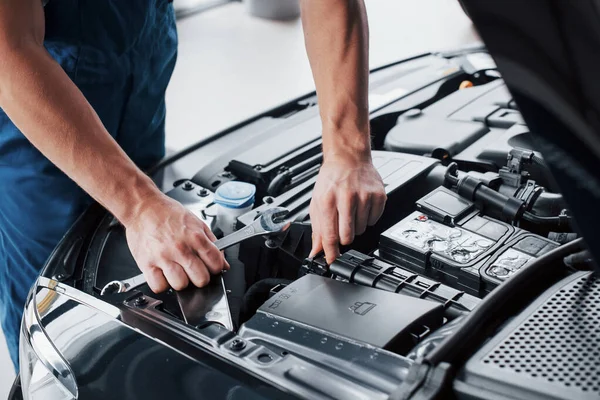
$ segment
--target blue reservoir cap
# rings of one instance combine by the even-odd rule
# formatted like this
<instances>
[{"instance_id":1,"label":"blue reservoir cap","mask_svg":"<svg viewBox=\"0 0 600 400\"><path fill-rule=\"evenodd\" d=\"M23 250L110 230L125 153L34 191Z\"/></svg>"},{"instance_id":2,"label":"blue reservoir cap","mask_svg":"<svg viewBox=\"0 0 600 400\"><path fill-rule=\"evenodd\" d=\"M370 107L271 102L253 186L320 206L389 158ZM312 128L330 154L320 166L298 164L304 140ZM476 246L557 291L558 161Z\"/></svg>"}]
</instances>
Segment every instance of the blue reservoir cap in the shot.
<instances>
[{"instance_id":1,"label":"blue reservoir cap","mask_svg":"<svg viewBox=\"0 0 600 400\"><path fill-rule=\"evenodd\" d=\"M254 203L256 190L255 186L251 184L242 182L230 181L232 182L227 182L219 187L216 191L214 198L215 203L228 208L244 208Z\"/></svg>"}]
</instances>

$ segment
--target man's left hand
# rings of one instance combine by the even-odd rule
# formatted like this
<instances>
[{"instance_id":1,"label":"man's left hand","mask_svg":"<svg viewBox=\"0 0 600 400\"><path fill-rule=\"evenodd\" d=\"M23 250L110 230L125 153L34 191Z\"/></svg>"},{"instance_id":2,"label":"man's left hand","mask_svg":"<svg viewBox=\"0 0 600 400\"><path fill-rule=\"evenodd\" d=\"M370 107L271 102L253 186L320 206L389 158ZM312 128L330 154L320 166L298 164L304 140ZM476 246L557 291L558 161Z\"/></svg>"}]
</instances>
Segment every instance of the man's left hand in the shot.
<instances>
[{"instance_id":1,"label":"man's left hand","mask_svg":"<svg viewBox=\"0 0 600 400\"><path fill-rule=\"evenodd\" d=\"M330 265L339 255L339 246L351 244L356 235L364 233L367 227L375 224L382 214L387 199L382 179L372 163L370 157L361 157L353 155L336 156L326 155L316 182L310 206L310 212L313 235L311 257L324 250L327 262Z\"/></svg>"}]
</instances>

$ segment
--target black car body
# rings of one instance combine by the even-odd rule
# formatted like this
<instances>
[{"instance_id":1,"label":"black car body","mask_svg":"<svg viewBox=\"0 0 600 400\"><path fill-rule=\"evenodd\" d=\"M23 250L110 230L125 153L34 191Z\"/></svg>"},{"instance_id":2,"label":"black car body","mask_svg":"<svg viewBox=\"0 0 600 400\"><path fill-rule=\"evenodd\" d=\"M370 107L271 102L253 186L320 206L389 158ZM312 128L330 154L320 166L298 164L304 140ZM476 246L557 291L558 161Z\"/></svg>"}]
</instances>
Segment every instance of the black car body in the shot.
<instances>
[{"instance_id":1,"label":"black car body","mask_svg":"<svg viewBox=\"0 0 600 400\"><path fill-rule=\"evenodd\" d=\"M223 183L237 179L257 186L257 207L238 219L238 229L250 224L262 210L279 205L288 208L293 222L288 232L267 242L260 237L241 244L231 261L232 269L205 288L153 294L146 285L130 293L99 295L104 284L138 274L120 224L97 204L84 213L56 248L31 292L24 314L21 342L21 376L12 396L18 398L21 388L27 399L292 398L386 399L431 398L492 399L591 399L600 397L600 305L600 284L593 273L593 258L575 232L575 223L589 244L598 240L589 229L599 214L587 215L589 204L577 196L579 185L563 195L564 167L546 162L538 150L548 150L550 139L540 145L525 123L519 107L526 104L525 118L530 125L550 129L525 92L507 88L486 48L475 47L454 52L426 54L372 71L370 99L374 162L386 185L388 203L381 221L361 236L330 266L320 256L309 260L310 226L307 210L322 154L317 99L312 93L234 127L165 160L150 173L166 192L211 223L213 216L212 192ZM489 33L477 21L502 23L500 1L485 8L463 1L486 40ZM592 186L599 170L588 172L593 149L583 150L579 173L587 173ZM501 47L493 36L489 46Z\"/></svg>"}]
</instances>

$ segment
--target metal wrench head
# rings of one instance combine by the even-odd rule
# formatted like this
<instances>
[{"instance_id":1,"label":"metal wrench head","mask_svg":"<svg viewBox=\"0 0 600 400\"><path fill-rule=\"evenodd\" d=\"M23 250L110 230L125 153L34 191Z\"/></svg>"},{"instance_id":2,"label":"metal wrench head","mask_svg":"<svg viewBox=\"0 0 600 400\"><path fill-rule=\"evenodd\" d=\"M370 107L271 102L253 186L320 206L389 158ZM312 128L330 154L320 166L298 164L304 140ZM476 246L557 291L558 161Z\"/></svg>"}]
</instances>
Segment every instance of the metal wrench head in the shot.
<instances>
[{"instance_id":1,"label":"metal wrench head","mask_svg":"<svg viewBox=\"0 0 600 400\"><path fill-rule=\"evenodd\" d=\"M103 296L107 294L121 293L126 291L126 286L124 285L122 281L118 281L117 280L109 282L105 285L101 291L100 295Z\"/></svg>"},{"instance_id":2,"label":"metal wrench head","mask_svg":"<svg viewBox=\"0 0 600 400\"><path fill-rule=\"evenodd\" d=\"M124 280L116 280L112 281L105 285L101 292L101 295L108 294L118 293L122 293L127 292L140 286L146 283L145 278L143 274L139 274Z\"/></svg>"},{"instance_id":3,"label":"metal wrench head","mask_svg":"<svg viewBox=\"0 0 600 400\"><path fill-rule=\"evenodd\" d=\"M287 221L286 218L290 212L286 208L280 207L275 207L270 209L266 210L259 216L257 221L259 222L261 227L265 233L278 233L287 230L290 225L290 221Z\"/></svg>"}]
</instances>

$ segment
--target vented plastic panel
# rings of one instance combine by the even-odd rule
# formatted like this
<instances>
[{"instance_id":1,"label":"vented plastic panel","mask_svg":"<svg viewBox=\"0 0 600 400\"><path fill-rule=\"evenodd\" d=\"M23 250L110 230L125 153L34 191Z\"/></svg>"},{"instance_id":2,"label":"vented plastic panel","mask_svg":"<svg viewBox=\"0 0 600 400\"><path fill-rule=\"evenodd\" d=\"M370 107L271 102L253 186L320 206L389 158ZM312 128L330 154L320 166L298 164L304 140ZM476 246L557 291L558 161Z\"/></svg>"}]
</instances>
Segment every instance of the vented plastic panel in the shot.
<instances>
[{"instance_id":1,"label":"vented plastic panel","mask_svg":"<svg viewBox=\"0 0 600 400\"><path fill-rule=\"evenodd\" d=\"M498 334L467 363L464 372L464 381L483 390L496 392L507 398L525 399L530 398L581 399L593 398L600 399L600 280L588 273L579 273L564 280L549 290Z\"/></svg>"},{"instance_id":2,"label":"vented plastic panel","mask_svg":"<svg viewBox=\"0 0 600 400\"><path fill-rule=\"evenodd\" d=\"M572 285L562 289L540 308L510 336L485 357L483 362L499 368L508 368L514 372L553 384L560 384L569 387L577 387L583 391L600 392L599 370L600 364L599 340L600 336L600 281L592 276L577 281Z\"/></svg>"}]
</instances>

